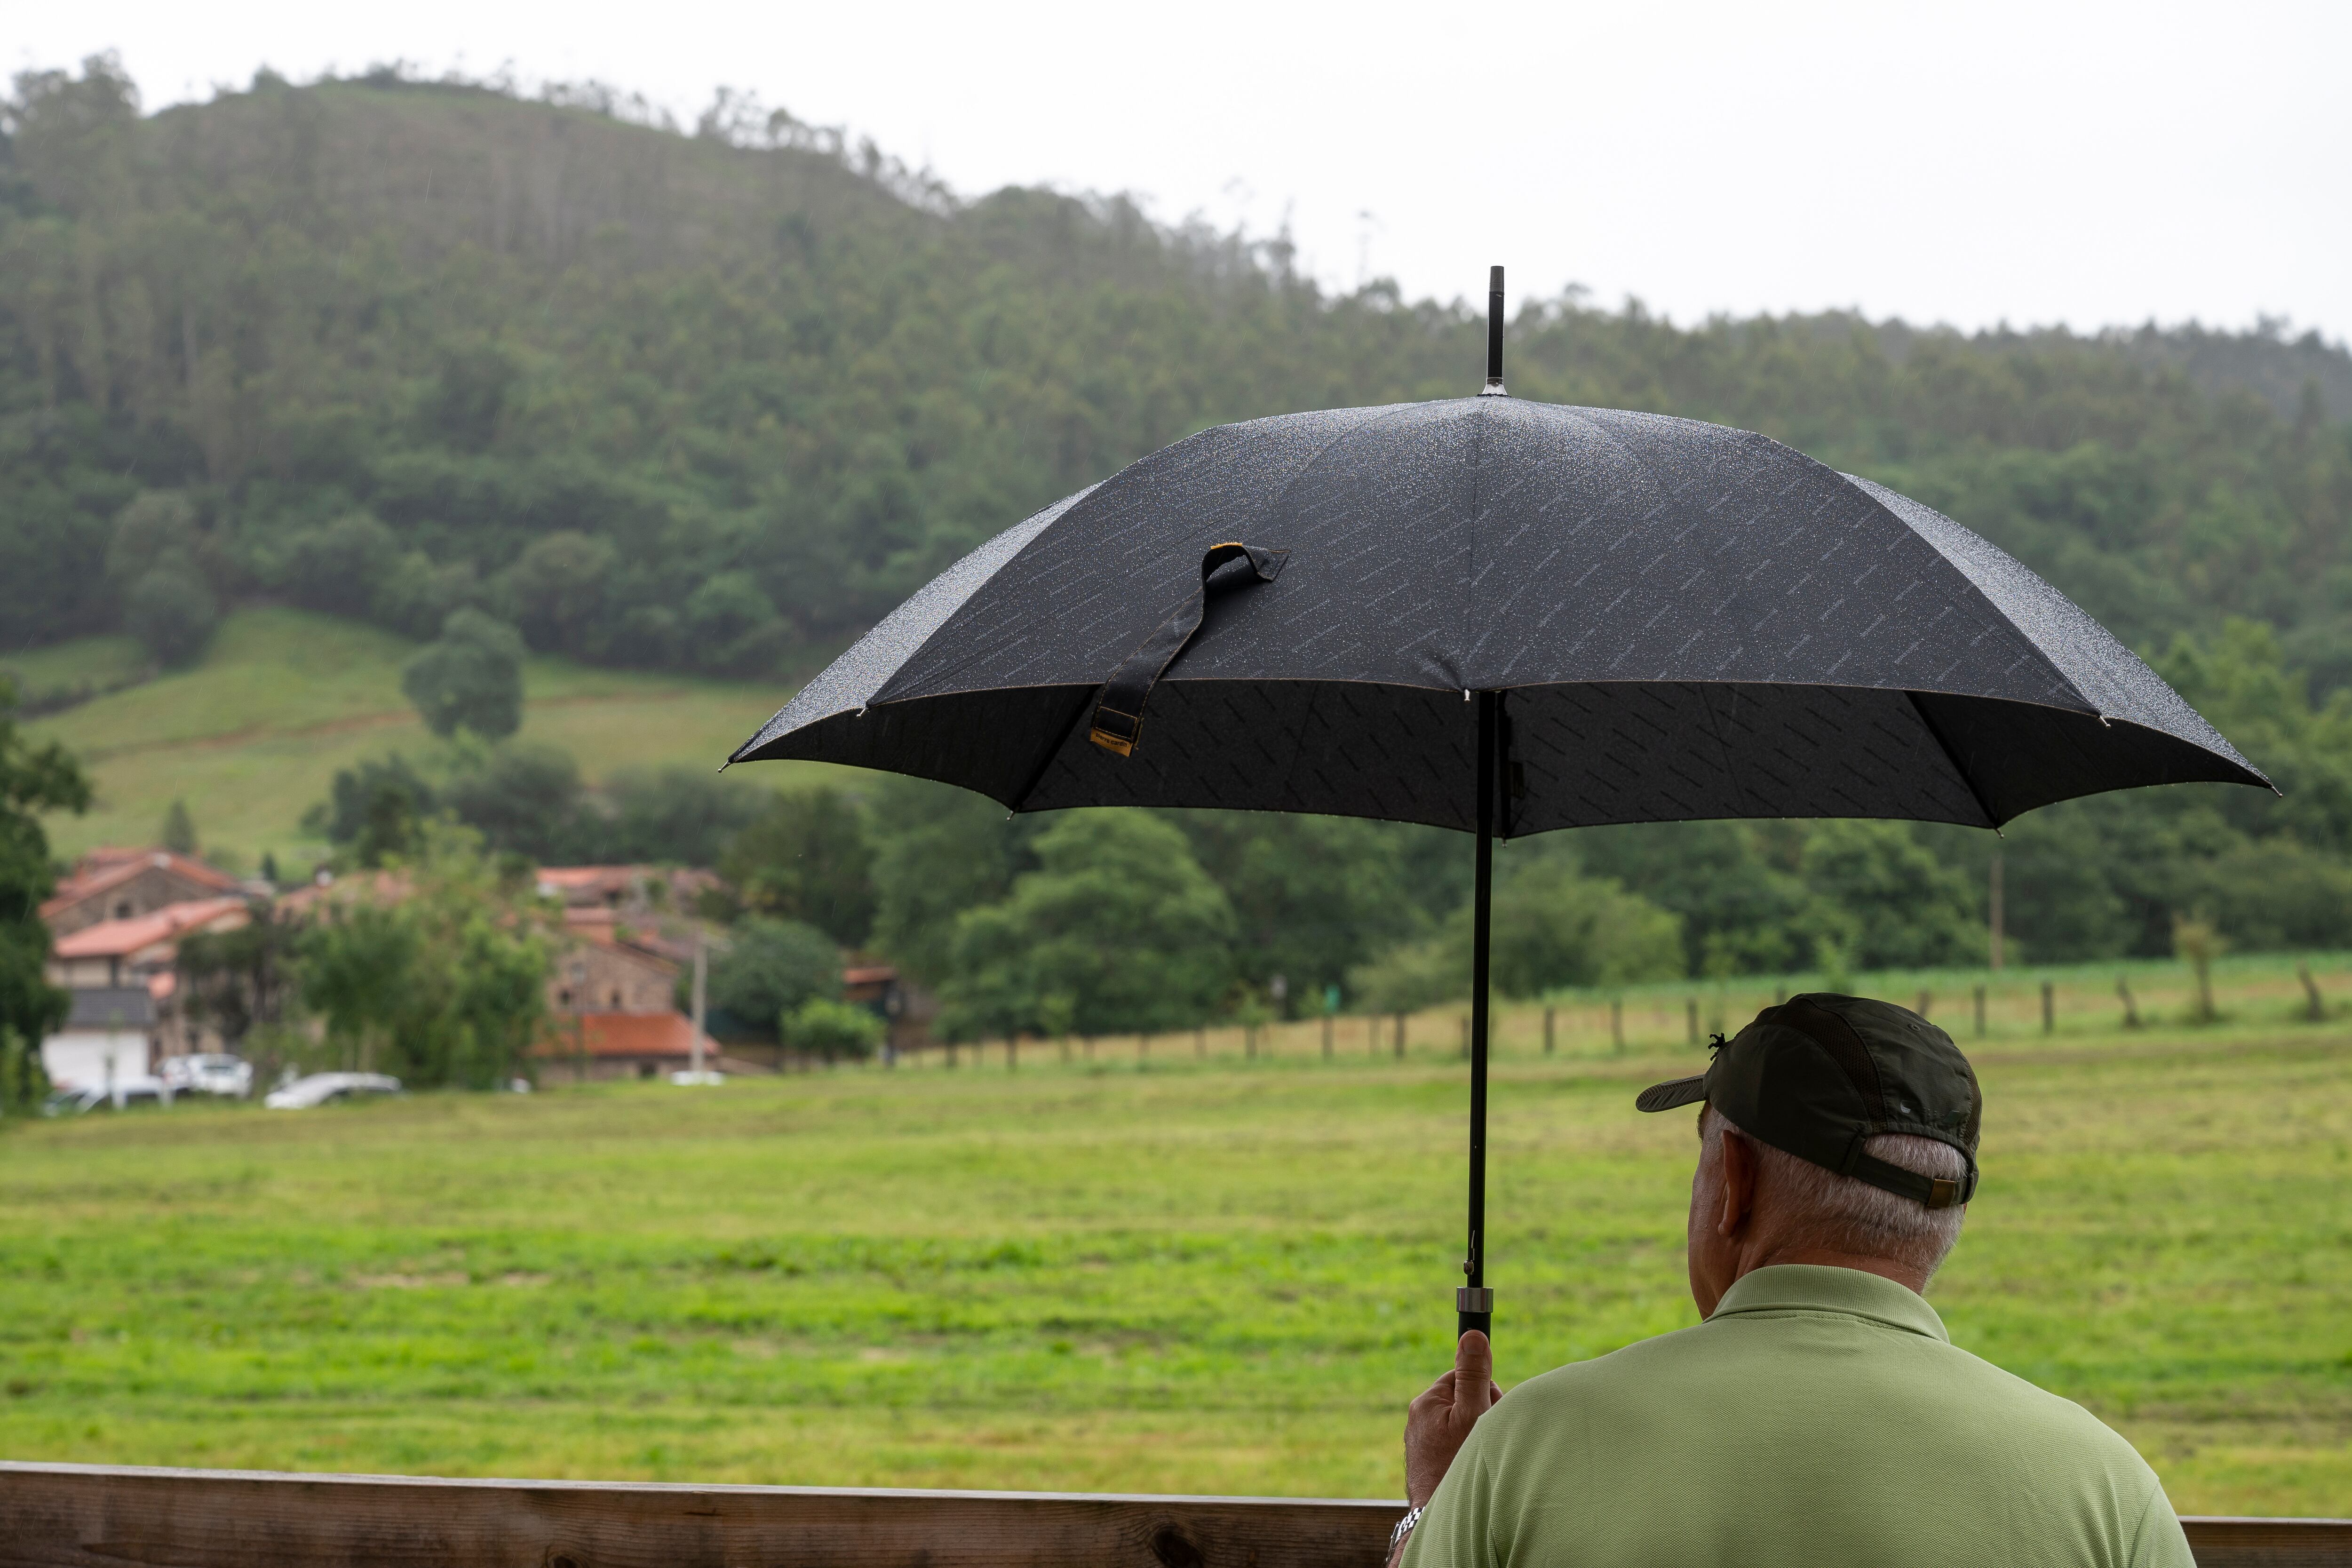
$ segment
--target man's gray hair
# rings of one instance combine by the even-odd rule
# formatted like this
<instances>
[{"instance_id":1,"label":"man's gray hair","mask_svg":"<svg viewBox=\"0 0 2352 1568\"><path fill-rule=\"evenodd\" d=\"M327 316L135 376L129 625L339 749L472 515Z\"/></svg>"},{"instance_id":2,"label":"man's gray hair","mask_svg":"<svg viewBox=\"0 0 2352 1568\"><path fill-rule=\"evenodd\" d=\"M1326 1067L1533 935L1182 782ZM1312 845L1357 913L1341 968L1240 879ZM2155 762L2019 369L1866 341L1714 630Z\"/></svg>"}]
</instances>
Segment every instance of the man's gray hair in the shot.
<instances>
[{"instance_id":1,"label":"man's gray hair","mask_svg":"<svg viewBox=\"0 0 2352 1568\"><path fill-rule=\"evenodd\" d=\"M1853 1254L1888 1258L1931 1277L1958 1242L1966 1205L1932 1210L1917 1201L1840 1173L1762 1142L1746 1132L1710 1105L1702 1113L1701 1136L1711 1141L1727 1129L1746 1138L1757 1153L1764 1184L1791 1206L1793 1222L1808 1228L1822 1246ZM1962 1179L1967 1169L1963 1155L1949 1144L1916 1135L1882 1134L1868 1139L1864 1149L1869 1155L1930 1178Z\"/></svg>"}]
</instances>

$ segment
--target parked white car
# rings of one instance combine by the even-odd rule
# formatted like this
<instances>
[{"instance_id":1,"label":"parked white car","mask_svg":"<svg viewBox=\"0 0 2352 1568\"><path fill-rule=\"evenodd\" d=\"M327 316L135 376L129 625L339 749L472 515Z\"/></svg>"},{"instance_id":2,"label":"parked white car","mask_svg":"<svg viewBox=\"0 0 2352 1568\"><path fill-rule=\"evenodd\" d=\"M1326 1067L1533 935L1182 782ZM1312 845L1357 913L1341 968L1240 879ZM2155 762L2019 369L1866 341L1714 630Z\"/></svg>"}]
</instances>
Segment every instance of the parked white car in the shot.
<instances>
[{"instance_id":1,"label":"parked white car","mask_svg":"<svg viewBox=\"0 0 2352 1568\"><path fill-rule=\"evenodd\" d=\"M399 1079L386 1075L352 1072L331 1072L309 1075L267 1095L264 1103L268 1109L307 1109L342 1100L399 1093L403 1088Z\"/></svg>"},{"instance_id":2,"label":"parked white car","mask_svg":"<svg viewBox=\"0 0 2352 1568\"><path fill-rule=\"evenodd\" d=\"M142 1075L117 1077L110 1085L65 1086L53 1092L42 1109L48 1116L80 1115L100 1108L125 1109L133 1105L171 1105L174 1091L173 1086L163 1079Z\"/></svg>"},{"instance_id":3,"label":"parked white car","mask_svg":"<svg viewBox=\"0 0 2352 1568\"><path fill-rule=\"evenodd\" d=\"M196 1092L243 1099L248 1097L253 1084L253 1065L231 1054L208 1053L163 1058L161 1076L178 1092Z\"/></svg>"}]
</instances>

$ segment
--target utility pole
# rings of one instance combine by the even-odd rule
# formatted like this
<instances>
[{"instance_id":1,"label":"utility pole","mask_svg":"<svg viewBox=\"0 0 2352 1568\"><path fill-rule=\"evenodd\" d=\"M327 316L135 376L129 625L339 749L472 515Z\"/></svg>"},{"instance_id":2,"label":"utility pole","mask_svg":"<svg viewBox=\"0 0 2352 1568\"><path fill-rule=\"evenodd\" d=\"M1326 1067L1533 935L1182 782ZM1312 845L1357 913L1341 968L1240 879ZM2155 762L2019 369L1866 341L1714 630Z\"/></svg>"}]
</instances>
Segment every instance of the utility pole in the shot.
<instances>
[{"instance_id":1,"label":"utility pole","mask_svg":"<svg viewBox=\"0 0 2352 1568\"><path fill-rule=\"evenodd\" d=\"M707 970L707 937L698 927L696 931L691 1003L692 1014L690 1053L690 1070L695 1083L702 1082L705 1060Z\"/></svg>"}]
</instances>

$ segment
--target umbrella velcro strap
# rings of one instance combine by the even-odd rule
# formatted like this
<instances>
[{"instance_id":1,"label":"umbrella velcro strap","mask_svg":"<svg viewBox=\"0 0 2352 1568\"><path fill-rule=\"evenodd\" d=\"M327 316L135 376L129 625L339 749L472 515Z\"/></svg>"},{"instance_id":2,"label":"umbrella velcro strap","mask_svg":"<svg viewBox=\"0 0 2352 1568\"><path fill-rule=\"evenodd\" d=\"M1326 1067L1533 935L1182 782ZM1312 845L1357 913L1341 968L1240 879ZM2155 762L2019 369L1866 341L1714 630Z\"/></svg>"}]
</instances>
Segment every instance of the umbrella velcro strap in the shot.
<instances>
[{"instance_id":1,"label":"umbrella velcro strap","mask_svg":"<svg viewBox=\"0 0 2352 1568\"><path fill-rule=\"evenodd\" d=\"M1187 597L1113 673L1098 691L1088 737L1094 743L1122 757L1130 756L1139 742L1142 718L1152 689L1170 664L1182 651L1203 620L1212 577L1233 562L1246 562L1247 571L1227 573L1218 590L1255 582L1274 582L1286 563L1288 551L1230 542L1213 545L1202 558L1199 584Z\"/></svg>"}]
</instances>

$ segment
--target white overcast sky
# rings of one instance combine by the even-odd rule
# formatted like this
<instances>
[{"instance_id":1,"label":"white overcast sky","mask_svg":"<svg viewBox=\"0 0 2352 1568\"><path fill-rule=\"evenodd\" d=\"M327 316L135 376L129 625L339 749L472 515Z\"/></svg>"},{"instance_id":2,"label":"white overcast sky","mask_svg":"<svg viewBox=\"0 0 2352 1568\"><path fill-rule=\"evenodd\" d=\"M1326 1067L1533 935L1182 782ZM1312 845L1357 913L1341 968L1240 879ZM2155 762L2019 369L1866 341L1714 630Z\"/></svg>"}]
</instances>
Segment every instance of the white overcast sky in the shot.
<instances>
[{"instance_id":1,"label":"white overcast sky","mask_svg":"<svg viewBox=\"0 0 2352 1568\"><path fill-rule=\"evenodd\" d=\"M968 194L1014 182L1139 194L1163 219L1195 214L1265 235L1288 220L1307 266L1335 286L1388 274L1412 295L1483 295L1486 264L1507 262L1515 294L1583 283L1604 303L1633 293L1673 317L1837 307L1964 326L2200 321L2237 327L2263 312L2352 338L2352 3L1832 3L1281 5L767 4L407 0L398 5L6 0L0 7L0 65L57 67L113 48L155 108L247 81L263 63L296 79L389 59L534 81L593 78L643 93L688 123L719 84L748 89L812 122L845 124Z\"/></svg>"}]
</instances>

